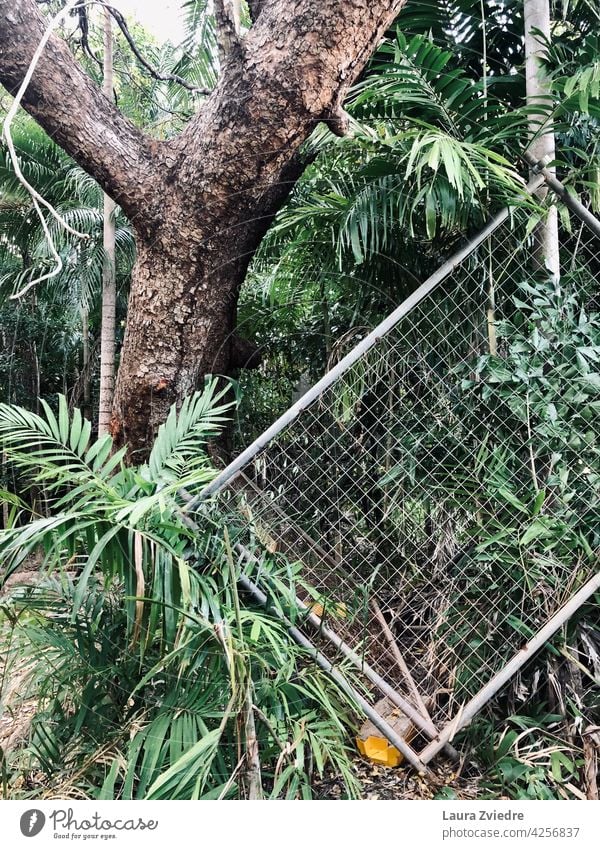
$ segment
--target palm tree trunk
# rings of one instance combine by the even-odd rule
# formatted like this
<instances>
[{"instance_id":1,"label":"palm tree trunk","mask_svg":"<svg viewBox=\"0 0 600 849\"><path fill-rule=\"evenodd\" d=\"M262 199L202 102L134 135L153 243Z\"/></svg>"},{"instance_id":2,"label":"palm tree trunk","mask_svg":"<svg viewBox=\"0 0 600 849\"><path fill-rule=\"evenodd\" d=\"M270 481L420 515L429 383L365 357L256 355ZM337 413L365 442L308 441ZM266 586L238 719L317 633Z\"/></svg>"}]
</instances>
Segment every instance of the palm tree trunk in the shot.
<instances>
[{"instance_id":1,"label":"palm tree trunk","mask_svg":"<svg viewBox=\"0 0 600 849\"><path fill-rule=\"evenodd\" d=\"M89 311L86 305L81 310L82 334L82 367L83 389L83 413L85 418L91 419L91 397L90 374L90 345L89 322Z\"/></svg>"},{"instance_id":2,"label":"palm tree trunk","mask_svg":"<svg viewBox=\"0 0 600 849\"><path fill-rule=\"evenodd\" d=\"M539 107L539 113L532 112L530 119L530 131L532 138L529 150L538 162L542 160L546 163L555 159L555 141L552 120L547 118L551 95L550 82L544 71L543 62L544 45L532 30L539 30L548 41L551 36L549 0L525 0L524 5L526 96L527 105L531 107ZM549 208L546 220L536 228L535 237L534 261L539 268L545 268L558 284L560 275L558 222L556 205ZM538 196L543 197L547 194L547 189L542 189Z\"/></svg>"},{"instance_id":3,"label":"palm tree trunk","mask_svg":"<svg viewBox=\"0 0 600 849\"><path fill-rule=\"evenodd\" d=\"M99 436L108 433L111 421L115 379L116 292L115 269L115 226L114 217L115 203L105 192L104 199L103 242L104 252L102 283L102 300L99 401L98 432ZM103 91L106 97L112 102L113 82L113 45L111 15L108 9L104 9L104 46Z\"/></svg>"}]
</instances>

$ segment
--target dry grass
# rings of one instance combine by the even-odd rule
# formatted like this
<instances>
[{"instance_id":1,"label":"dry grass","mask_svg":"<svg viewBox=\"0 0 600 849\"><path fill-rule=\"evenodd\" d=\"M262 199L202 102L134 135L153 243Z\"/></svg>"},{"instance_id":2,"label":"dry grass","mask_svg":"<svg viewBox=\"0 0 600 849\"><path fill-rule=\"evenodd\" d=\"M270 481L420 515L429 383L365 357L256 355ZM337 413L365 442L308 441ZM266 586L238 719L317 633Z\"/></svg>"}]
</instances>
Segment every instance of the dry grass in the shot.
<instances>
[{"instance_id":1,"label":"dry grass","mask_svg":"<svg viewBox=\"0 0 600 849\"><path fill-rule=\"evenodd\" d=\"M354 771L362 786L363 798L367 800L432 800L441 793L452 791L453 797L462 800L476 799L480 794L479 784L482 776L475 774L469 777L462 774L462 770L451 762L438 757L431 766L430 774L425 777L418 776L410 766L391 768L377 765L357 755L353 764ZM314 785L315 797L319 799L342 799L344 791L342 781L331 775Z\"/></svg>"}]
</instances>

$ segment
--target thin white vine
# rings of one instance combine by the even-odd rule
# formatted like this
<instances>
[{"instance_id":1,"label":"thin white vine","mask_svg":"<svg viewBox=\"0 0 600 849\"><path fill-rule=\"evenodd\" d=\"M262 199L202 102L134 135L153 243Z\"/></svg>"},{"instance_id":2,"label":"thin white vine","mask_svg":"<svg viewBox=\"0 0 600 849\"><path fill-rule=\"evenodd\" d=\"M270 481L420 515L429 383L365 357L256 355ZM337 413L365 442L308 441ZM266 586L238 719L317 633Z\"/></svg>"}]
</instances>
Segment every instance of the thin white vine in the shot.
<instances>
[{"instance_id":1,"label":"thin white vine","mask_svg":"<svg viewBox=\"0 0 600 849\"><path fill-rule=\"evenodd\" d=\"M11 133L11 126L20 106L21 101L28 86L41 56L52 33L75 6L81 5L85 6L94 5L95 0L91 2L82 3L78 0L69 0L66 6L50 21L38 46L33 56L17 93L3 123L3 136L6 142L14 172L20 182L31 195L34 207L39 217L51 253L56 263L55 267L49 272L34 279L11 296L11 299L19 299L34 286L41 282L53 278L59 274L63 267L63 262L57 251L40 205L44 206L66 231L74 236L85 239L89 238L88 234L82 233L72 228L52 205L36 191L23 175L15 149Z\"/></svg>"}]
</instances>

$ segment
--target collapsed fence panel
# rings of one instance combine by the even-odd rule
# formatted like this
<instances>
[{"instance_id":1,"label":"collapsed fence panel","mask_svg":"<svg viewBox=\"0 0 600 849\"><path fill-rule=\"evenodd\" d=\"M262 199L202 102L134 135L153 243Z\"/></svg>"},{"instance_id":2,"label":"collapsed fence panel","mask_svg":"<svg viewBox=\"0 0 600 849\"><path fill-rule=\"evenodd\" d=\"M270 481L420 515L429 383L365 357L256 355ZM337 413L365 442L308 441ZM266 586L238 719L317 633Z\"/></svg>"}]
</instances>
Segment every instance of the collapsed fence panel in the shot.
<instances>
[{"instance_id":1,"label":"collapsed fence panel","mask_svg":"<svg viewBox=\"0 0 600 849\"><path fill-rule=\"evenodd\" d=\"M531 264L531 237L525 212L503 213L401 306L222 474L193 504L224 515L245 565L246 578L269 595L282 579L293 584L298 598L295 622L334 663L353 661L360 671L365 697L385 693L412 721L411 762L427 763L600 586L596 553L600 546L600 450L597 417L600 406L600 323L597 291L600 274L600 239L576 218L570 231L562 233L560 283L546 279Z\"/></svg>"}]
</instances>

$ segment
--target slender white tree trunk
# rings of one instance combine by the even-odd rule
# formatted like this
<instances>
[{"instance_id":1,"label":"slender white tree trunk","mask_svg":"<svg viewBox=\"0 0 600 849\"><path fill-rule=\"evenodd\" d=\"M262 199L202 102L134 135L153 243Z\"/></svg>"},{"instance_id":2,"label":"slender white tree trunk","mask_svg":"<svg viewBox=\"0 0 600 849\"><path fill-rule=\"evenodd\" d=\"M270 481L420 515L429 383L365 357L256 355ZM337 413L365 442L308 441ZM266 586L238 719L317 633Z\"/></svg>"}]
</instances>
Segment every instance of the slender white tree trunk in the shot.
<instances>
[{"instance_id":1,"label":"slender white tree trunk","mask_svg":"<svg viewBox=\"0 0 600 849\"><path fill-rule=\"evenodd\" d=\"M90 364L90 345L89 322L89 311L87 306L81 308L82 336L82 365L83 387L83 412L85 417L91 420L92 413L91 408Z\"/></svg>"},{"instance_id":2,"label":"slender white tree trunk","mask_svg":"<svg viewBox=\"0 0 600 849\"><path fill-rule=\"evenodd\" d=\"M533 30L539 30L548 41L551 37L549 0L524 0L525 56L526 88L527 105L531 107L539 107L539 113L533 112L530 119L530 128L532 139L529 149L537 161L551 162L555 157L555 140L552 121L547 119L551 95L550 82L545 74L542 61L544 46ZM560 274L558 220L556 206L551 206L546 221L536 229L535 237L536 241L535 258L538 265L547 269L558 284Z\"/></svg>"},{"instance_id":3,"label":"slender white tree trunk","mask_svg":"<svg viewBox=\"0 0 600 849\"><path fill-rule=\"evenodd\" d=\"M10 522L10 516L9 505L7 501L3 499L2 506L2 525L3 529L8 529ZM8 490L7 471L6 456L4 452L2 452L1 459L1 465L3 482L6 481L6 486Z\"/></svg>"},{"instance_id":4,"label":"slender white tree trunk","mask_svg":"<svg viewBox=\"0 0 600 849\"><path fill-rule=\"evenodd\" d=\"M104 212L103 235L104 258L102 286L102 300L99 401L98 434L108 433L111 420L115 380L116 291L115 272L115 228L114 217L115 203L108 195L104 193ZM113 53L112 20L109 10L104 9L104 46L103 91L106 97L112 101L113 95Z\"/></svg>"}]
</instances>

